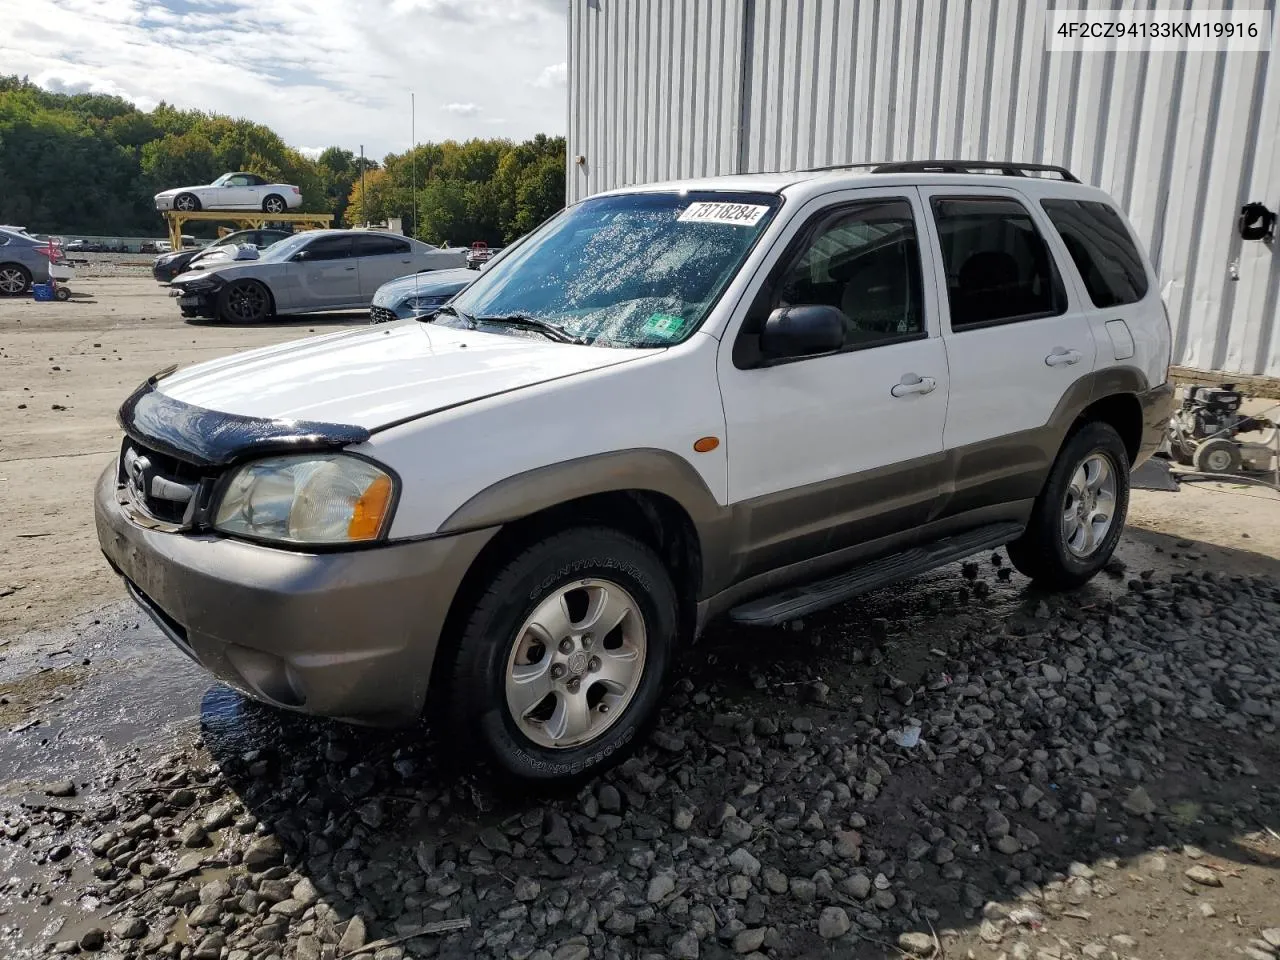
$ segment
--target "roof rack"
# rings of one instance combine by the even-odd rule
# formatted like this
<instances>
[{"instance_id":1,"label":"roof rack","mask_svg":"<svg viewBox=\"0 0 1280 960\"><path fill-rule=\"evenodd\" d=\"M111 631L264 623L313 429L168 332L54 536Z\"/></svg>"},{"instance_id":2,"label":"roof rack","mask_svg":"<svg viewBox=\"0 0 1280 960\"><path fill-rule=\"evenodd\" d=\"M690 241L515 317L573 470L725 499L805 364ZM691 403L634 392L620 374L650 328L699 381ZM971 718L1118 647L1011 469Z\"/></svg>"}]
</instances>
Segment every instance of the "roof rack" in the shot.
<instances>
[{"instance_id":1,"label":"roof rack","mask_svg":"<svg viewBox=\"0 0 1280 960\"><path fill-rule=\"evenodd\" d=\"M1063 181L1078 183L1079 179L1063 166L1006 161L976 160L922 160L914 161L867 162L811 168L805 172L816 172L846 169L869 168L872 173L987 173L1006 176L1026 176L1030 174L1054 174Z\"/></svg>"}]
</instances>

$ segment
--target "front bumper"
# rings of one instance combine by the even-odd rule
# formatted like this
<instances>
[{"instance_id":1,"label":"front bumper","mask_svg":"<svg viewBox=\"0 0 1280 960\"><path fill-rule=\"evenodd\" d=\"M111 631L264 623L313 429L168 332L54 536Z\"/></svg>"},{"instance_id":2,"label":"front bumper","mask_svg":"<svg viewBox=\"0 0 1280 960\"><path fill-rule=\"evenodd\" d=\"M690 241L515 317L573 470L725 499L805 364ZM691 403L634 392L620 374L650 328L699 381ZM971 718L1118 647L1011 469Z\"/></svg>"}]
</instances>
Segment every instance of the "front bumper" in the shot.
<instances>
[{"instance_id":1,"label":"front bumper","mask_svg":"<svg viewBox=\"0 0 1280 960\"><path fill-rule=\"evenodd\" d=\"M484 530L448 537L326 553L306 553L263 546L214 535L171 533L143 527L131 519L120 500L114 464L101 475L95 493L95 517L100 544L109 563L125 580L130 593L180 650L216 677L249 696L284 709L375 725L407 723L421 714L442 626L463 576L494 531Z\"/></svg>"},{"instance_id":2,"label":"front bumper","mask_svg":"<svg viewBox=\"0 0 1280 960\"><path fill-rule=\"evenodd\" d=\"M159 211L165 211L173 209L174 197L164 197L156 196L154 199L155 209Z\"/></svg>"},{"instance_id":3,"label":"front bumper","mask_svg":"<svg viewBox=\"0 0 1280 960\"><path fill-rule=\"evenodd\" d=\"M1138 456L1133 466L1135 467L1149 459L1158 449L1167 435L1168 423L1174 408L1174 386L1171 380L1167 382L1138 395L1142 413L1143 430Z\"/></svg>"},{"instance_id":4,"label":"front bumper","mask_svg":"<svg viewBox=\"0 0 1280 960\"><path fill-rule=\"evenodd\" d=\"M179 288L171 288L169 296L175 299L183 316L190 317L201 317L214 318L217 314L217 300L218 290L193 293L189 293Z\"/></svg>"}]
</instances>

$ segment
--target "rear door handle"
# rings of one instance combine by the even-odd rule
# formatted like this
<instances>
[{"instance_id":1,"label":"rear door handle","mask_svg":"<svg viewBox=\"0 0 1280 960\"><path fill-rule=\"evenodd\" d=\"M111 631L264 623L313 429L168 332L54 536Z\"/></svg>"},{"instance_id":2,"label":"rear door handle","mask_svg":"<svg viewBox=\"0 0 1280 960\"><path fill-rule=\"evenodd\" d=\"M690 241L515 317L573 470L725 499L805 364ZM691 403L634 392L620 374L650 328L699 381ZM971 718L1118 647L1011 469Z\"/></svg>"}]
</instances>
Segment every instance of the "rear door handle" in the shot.
<instances>
[{"instance_id":1,"label":"rear door handle","mask_svg":"<svg viewBox=\"0 0 1280 960\"><path fill-rule=\"evenodd\" d=\"M357 269L355 266L348 266L344 268L344 270L349 271L353 271Z\"/></svg>"},{"instance_id":2,"label":"rear door handle","mask_svg":"<svg viewBox=\"0 0 1280 960\"><path fill-rule=\"evenodd\" d=\"M1055 347L1053 351L1045 359L1045 364L1049 366L1071 365L1079 362L1082 358L1081 351L1059 347Z\"/></svg>"},{"instance_id":3,"label":"rear door handle","mask_svg":"<svg viewBox=\"0 0 1280 960\"><path fill-rule=\"evenodd\" d=\"M913 395L921 395L931 393L936 387L936 381L929 377L920 377L913 373L904 374L899 384L894 385L891 389L891 395L898 398Z\"/></svg>"}]
</instances>

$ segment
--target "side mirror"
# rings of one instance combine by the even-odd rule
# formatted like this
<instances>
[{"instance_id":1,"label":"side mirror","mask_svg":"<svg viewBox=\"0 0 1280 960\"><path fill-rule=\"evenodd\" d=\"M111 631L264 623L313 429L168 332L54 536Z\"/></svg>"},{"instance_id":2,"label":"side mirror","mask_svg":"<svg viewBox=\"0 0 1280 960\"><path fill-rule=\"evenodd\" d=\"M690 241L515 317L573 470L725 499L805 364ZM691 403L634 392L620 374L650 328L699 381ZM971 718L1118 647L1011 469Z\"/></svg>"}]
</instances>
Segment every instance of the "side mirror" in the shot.
<instances>
[{"instance_id":1,"label":"side mirror","mask_svg":"<svg viewBox=\"0 0 1280 960\"><path fill-rule=\"evenodd\" d=\"M845 345L845 317L841 311L829 305L799 305L775 309L767 319L760 337L760 350L767 360L817 355L836 352Z\"/></svg>"},{"instance_id":2,"label":"side mirror","mask_svg":"<svg viewBox=\"0 0 1280 960\"><path fill-rule=\"evenodd\" d=\"M310 254L308 250L304 249L295 254L292 259L296 262L301 262L310 259Z\"/></svg>"}]
</instances>

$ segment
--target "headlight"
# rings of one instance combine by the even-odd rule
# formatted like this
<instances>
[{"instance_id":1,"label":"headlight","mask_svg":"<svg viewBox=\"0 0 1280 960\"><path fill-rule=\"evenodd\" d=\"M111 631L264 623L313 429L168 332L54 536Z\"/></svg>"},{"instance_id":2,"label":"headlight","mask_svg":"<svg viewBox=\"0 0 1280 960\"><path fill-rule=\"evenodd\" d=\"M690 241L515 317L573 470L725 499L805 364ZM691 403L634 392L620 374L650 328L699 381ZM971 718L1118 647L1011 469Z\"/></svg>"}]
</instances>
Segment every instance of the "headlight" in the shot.
<instances>
[{"instance_id":1,"label":"headlight","mask_svg":"<svg viewBox=\"0 0 1280 960\"><path fill-rule=\"evenodd\" d=\"M251 462L239 468L230 480L220 501L214 523L215 529L231 534L301 544L337 544L375 540L384 532L390 520L394 488L392 476L366 460L342 454L319 454L273 457Z\"/></svg>"},{"instance_id":2,"label":"headlight","mask_svg":"<svg viewBox=\"0 0 1280 960\"><path fill-rule=\"evenodd\" d=\"M221 281L216 276L209 276L191 280L175 286L179 286L184 292L193 293L209 292L215 289L221 285Z\"/></svg>"},{"instance_id":3,"label":"headlight","mask_svg":"<svg viewBox=\"0 0 1280 960\"><path fill-rule=\"evenodd\" d=\"M448 300L448 296L443 296L426 296L410 297L401 302L401 307L416 310L425 310L437 308Z\"/></svg>"}]
</instances>

